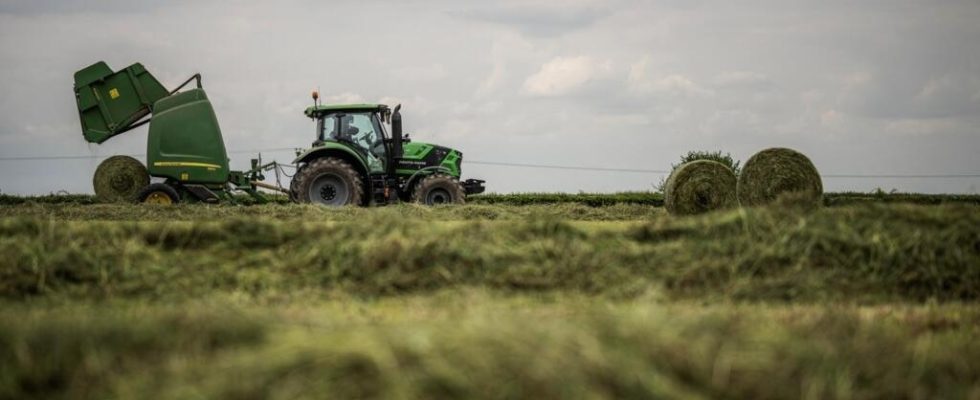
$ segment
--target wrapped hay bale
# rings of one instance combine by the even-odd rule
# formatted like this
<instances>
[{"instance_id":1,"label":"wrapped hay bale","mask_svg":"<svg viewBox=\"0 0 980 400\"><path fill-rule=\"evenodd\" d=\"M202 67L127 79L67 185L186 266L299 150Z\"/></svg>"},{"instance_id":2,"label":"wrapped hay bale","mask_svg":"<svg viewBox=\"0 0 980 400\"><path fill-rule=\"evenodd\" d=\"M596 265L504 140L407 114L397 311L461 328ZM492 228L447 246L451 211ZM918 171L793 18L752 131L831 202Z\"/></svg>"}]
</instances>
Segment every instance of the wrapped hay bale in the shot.
<instances>
[{"instance_id":1,"label":"wrapped hay bale","mask_svg":"<svg viewBox=\"0 0 980 400\"><path fill-rule=\"evenodd\" d=\"M96 197L102 202L129 202L134 201L141 190L149 184L150 180L147 170L141 162L129 156L113 156L100 163L95 172L93 179L93 184Z\"/></svg>"},{"instance_id":2,"label":"wrapped hay bale","mask_svg":"<svg viewBox=\"0 0 980 400\"><path fill-rule=\"evenodd\" d=\"M785 196L793 197L793 203L802 206L816 207L822 204L822 183L821 178L816 168L806 156L794 150L785 148L770 148L753 155L745 164L738 179L737 191L738 199L742 206L755 206L769 204Z\"/></svg>"},{"instance_id":3,"label":"wrapped hay bale","mask_svg":"<svg viewBox=\"0 0 980 400\"><path fill-rule=\"evenodd\" d=\"M701 213L713 210L732 207L737 204L736 193L736 177L732 169L716 161L706 160L695 160L681 165L673 171L667 181L665 188L665 207L671 214L680 215L688 215Z\"/></svg>"}]
</instances>

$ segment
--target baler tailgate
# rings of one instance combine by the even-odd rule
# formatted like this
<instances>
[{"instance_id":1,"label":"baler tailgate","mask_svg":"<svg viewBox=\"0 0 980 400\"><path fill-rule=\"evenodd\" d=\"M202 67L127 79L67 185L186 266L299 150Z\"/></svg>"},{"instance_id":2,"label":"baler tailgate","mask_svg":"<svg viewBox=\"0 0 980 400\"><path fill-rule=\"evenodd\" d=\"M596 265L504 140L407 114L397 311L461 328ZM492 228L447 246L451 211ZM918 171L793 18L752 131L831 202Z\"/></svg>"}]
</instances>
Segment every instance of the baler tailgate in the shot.
<instances>
[{"instance_id":1,"label":"baler tailgate","mask_svg":"<svg viewBox=\"0 0 980 400\"><path fill-rule=\"evenodd\" d=\"M74 73L74 90L83 134L86 140L93 143L101 143L136 126L142 118L149 114L154 103L170 94L162 84L140 64L136 63L114 73L105 62L101 61Z\"/></svg>"}]
</instances>

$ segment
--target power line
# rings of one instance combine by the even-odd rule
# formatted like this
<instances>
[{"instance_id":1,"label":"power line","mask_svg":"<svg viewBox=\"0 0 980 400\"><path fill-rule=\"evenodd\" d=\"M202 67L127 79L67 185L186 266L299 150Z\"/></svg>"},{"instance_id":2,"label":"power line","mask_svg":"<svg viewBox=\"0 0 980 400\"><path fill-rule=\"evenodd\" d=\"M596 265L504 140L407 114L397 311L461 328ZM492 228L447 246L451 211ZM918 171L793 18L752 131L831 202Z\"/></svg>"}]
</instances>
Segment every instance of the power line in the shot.
<instances>
[{"instance_id":1,"label":"power line","mask_svg":"<svg viewBox=\"0 0 980 400\"><path fill-rule=\"evenodd\" d=\"M471 164L516 167L553 169L572 170L595 171L621 172L644 173L654 173L663 174L670 173L670 171L662 170L635 169L627 168L584 167L556 165L534 164L497 162L489 161L477 161L467 160L464 162Z\"/></svg>"},{"instance_id":2,"label":"power line","mask_svg":"<svg viewBox=\"0 0 980 400\"><path fill-rule=\"evenodd\" d=\"M470 164L525 168L569 170L605 172L645 173L650 174L668 174L672 171L665 170L577 166L505 162L474 160L467 160L466 163ZM980 174L965 173L961 174L946 174L939 173L935 174L820 174L824 178L853 179L869 178L890 179L945 179L980 178ZM93 155L65 155L63 156L24 156L0 157L0 161L74 160L85 159L103 159L111 156ZM229 154L236 154L295 151L297 149L284 147L282 148L272 148L228 151ZM134 157L142 157L146 154L127 154Z\"/></svg>"},{"instance_id":3,"label":"power line","mask_svg":"<svg viewBox=\"0 0 980 400\"><path fill-rule=\"evenodd\" d=\"M885 174L881 175L871 174L821 174L821 177L828 178L980 178L980 174L909 174L905 175L899 174Z\"/></svg>"},{"instance_id":4,"label":"power line","mask_svg":"<svg viewBox=\"0 0 980 400\"><path fill-rule=\"evenodd\" d=\"M556 165L514 163L495 162L487 161L472 161L468 160L467 163L474 164L519 167L572 170L601 171L668 174L672 171L620 168L584 167ZM980 178L980 174L876 174L821 174L821 177L828 178Z\"/></svg>"}]
</instances>

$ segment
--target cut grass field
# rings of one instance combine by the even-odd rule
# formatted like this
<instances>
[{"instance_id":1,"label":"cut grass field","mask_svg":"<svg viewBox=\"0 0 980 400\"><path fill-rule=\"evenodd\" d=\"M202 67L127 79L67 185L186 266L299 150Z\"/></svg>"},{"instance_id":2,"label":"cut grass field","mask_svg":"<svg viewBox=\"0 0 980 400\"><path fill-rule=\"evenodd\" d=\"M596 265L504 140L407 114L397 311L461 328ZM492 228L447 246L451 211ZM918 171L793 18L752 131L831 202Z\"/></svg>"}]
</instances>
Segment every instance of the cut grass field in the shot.
<instances>
[{"instance_id":1,"label":"cut grass field","mask_svg":"<svg viewBox=\"0 0 980 400\"><path fill-rule=\"evenodd\" d=\"M619 193L524 193L502 194L491 193L469 196L466 201L470 204L523 206L532 205L577 204L596 207L624 204L655 206L664 206L664 196L658 192L621 192ZM837 192L825 193L823 197L824 205L831 206L871 203L895 203L929 205L956 203L980 205L980 194L930 194L887 192L879 190L872 192ZM98 199L92 195L77 194L29 196L0 195L0 205L12 205L32 203L37 204L99 204ZM290 204L286 196L268 195L272 202L278 204ZM243 196L241 200L246 203L251 203L251 199Z\"/></svg>"},{"instance_id":2,"label":"cut grass field","mask_svg":"<svg viewBox=\"0 0 980 400\"><path fill-rule=\"evenodd\" d=\"M721 212L695 217L669 217L661 207L624 202L595 207L579 202L534 205L488 204L430 208L409 205L371 209L328 210L294 205L151 207L86 203L82 201L8 202L0 210L0 398L599 398L980 398L980 306L980 208L970 202L944 201L942 205L891 204L863 201L808 212L791 205Z\"/></svg>"},{"instance_id":3,"label":"cut grass field","mask_svg":"<svg viewBox=\"0 0 980 400\"><path fill-rule=\"evenodd\" d=\"M374 299L350 298L255 305L232 296L177 303L117 302L64 306L17 305L0 310L0 341L6 350L0 357L4 372L0 397L133 398L535 398L813 398L974 398L980 394L980 345L975 339L980 318L977 308L963 304L866 306L663 303L654 298L614 301L564 294L504 295L476 289Z\"/></svg>"}]
</instances>

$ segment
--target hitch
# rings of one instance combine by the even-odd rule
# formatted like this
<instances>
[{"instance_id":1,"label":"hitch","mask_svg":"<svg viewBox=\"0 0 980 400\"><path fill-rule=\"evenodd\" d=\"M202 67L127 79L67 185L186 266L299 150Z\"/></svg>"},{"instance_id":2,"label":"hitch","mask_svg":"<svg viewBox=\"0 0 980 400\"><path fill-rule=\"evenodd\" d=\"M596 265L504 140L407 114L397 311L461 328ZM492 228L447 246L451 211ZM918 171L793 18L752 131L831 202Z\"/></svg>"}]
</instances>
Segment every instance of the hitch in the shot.
<instances>
[{"instance_id":1,"label":"hitch","mask_svg":"<svg viewBox=\"0 0 980 400\"><path fill-rule=\"evenodd\" d=\"M477 194L483 193L485 190L485 180L473 179L468 179L462 183L463 188L466 195Z\"/></svg>"}]
</instances>

